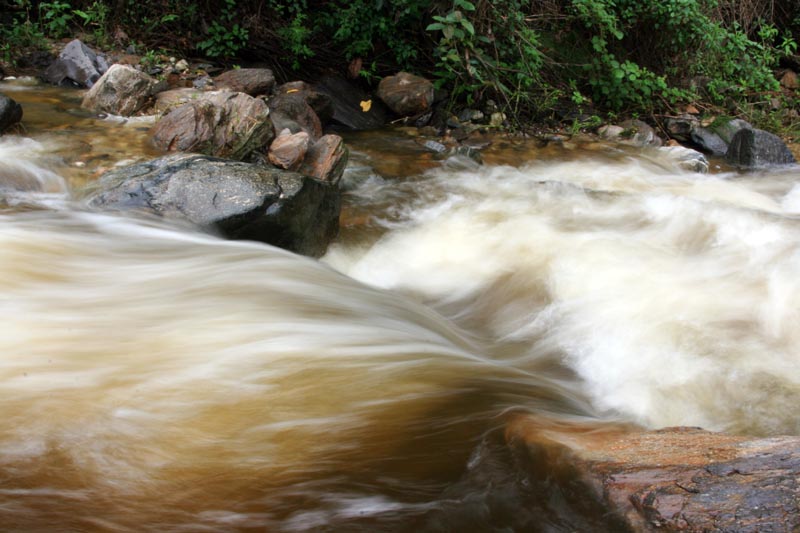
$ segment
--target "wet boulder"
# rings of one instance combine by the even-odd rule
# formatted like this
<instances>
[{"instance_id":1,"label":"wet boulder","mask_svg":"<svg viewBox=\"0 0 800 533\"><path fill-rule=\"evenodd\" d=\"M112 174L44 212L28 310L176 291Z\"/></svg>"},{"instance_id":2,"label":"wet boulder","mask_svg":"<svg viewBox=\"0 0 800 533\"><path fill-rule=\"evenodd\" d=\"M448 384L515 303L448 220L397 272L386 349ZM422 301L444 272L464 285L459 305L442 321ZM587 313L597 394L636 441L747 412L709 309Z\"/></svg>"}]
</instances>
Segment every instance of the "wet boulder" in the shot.
<instances>
[{"instance_id":1,"label":"wet boulder","mask_svg":"<svg viewBox=\"0 0 800 533\"><path fill-rule=\"evenodd\" d=\"M744 129L737 132L732 139L726 155L726 161L732 165L743 168L757 168L769 166L791 164L795 162L795 158L784 142L777 135L758 129Z\"/></svg>"},{"instance_id":2,"label":"wet boulder","mask_svg":"<svg viewBox=\"0 0 800 533\"><path fill-rule=\"evenodd\" d=\"M95 190L88 199L89 206L99 209L134 209L187 220L204 227L214 229L229 238L261 241L309 256L321 256L337 233L340 208L340 193L337 186L303 175L266 166L226 160L197 154L173 154L152 161L114 170L102 176Z\"/></svg>"},{"instance_id":3,"label":"wet boulder","mask_svg":"<svg viewBox=\"0 0 800 533\"><path fill-rule=\"evenodd\" d=\"M396 115L405 116L419 115L429 111L434 101L434 85L427 79L404 72L400 72L396 75L387 77L380 81L377 95Z\"/></svg>"},{"instance_id":4,"label":"wet boulder","mask_svg":"<svg viewBox=\"0 0 800 533\"><path fill-rule=\"evenodd\" d=\"M305 132L292 133L286 128L275 138L270 146L268 154L268 159L270 163L279 168L290 170L297 170L304 159L308 150L310 142L310 136Z\"/></svg>"},{"instance_id":5,"label":"wet boulder","mask_svg":"<svg viewBox=\"0 0 800 533\"><path fill-rule=\"evenodd\" d=\"M697 127L691 131L690 138L692 142L705 152L717 156L723 156L727 152L728 144L720 135L710 129L702 127Z\"/></svg>"},{"instance_id":6,"label":"wet boulder","mask_svg":"<svg viewBox=\"0 0 800 533\"><path fill-rule=\"evenodd\" d=\"M292 81L284 84L276 88L275 95L297 93L303 96L307 104L311 107L318 117L323 125L330 121L334 113L334 109L332 99L326 94L319 92L311 85L302 81Z\"/></svg>"},{"instance_id":7,"label":"wet boulder","mask_svg":"<svg viewBox=\"0 0 800 533\"><path fill-rule=\"evenodd\" d=\"M131 116L145 107L160 86L157 80L146 74L128 65L115 64L96 82L83 98L82 107L95 111L124 116Z\"/></svg>"},{"instance_id":8,"label":"wet boulder","mask_svg":"<svg viewBox=\"0 0 800 533\"><path fill-rule=\"evenodd\" d=\"M108 65L103 55L98 55L79 40L76 39L67 44L57 59L43 73L44 80L49 83L62 86L73 86L83 88L91 88L94 84L108 69Z\"/></svg>"},{"instance_id":9,"label":"wet boulder","mask_svg":"<svg viewBox=\"0 0 800 533\"><path fill-rule=\"evenodd\" d=\"M709 169L709 163L706 157L698 151L681 146L665 146L658 149L664 153L681 168L687 171L706 174Z\"/></svg>"},{"instance_id":10,"label":"wet boulder","mask_svg":"<svg viewBox=\"0 0 800 533\"><path fill-rule=\"evenodd\" d=\"M23 115L23 111L21 105L11 98L0 93L0 135L20 122Z\"/></svg>"},{"instance_id":11,"label":"wet boulder","mask_svg":"<svg viewBox=\"0 0 800 533\"><path fill-rule=\"evenodd\" d=\"M275 84L275 79L273 73L270 69L256 68L242 68L224 72L214 79L214 84L216 88L230 90L236 92L242 92L253 96L269 94Z\"/></svg>"},{"instance_id":12,"label":"wet boulder","mask_svg":"<svg viewBox=\"0 0 800 533\"><path fill-rule=\"evenodd\" d=\"M752 438L710 432L695 428L671 428L648 432L588 427L583 431L572 427L566 432L521 415L507 427L506 438L518 452L526 455L530 464L547 464L552 471L531 472L535 476L549 476L570 499L569 503L575 511L594 507L605 510L606 519L615 524L613 530L634 532L679 531L699 533L709 531L800 531L800 437Z\"/></svg>"},{"instance_id":13,"label":"wet boulder","mask_svg":"<svg viewBox=\"0 0 800 533\"><path fill-rule=\"evenodd\" d=\"M753 126L745 120L736 118L730 119L717 118L708 128L715 133L728 145L732 142L733 137L741 130L746 129L753 129Z\"/></svg>"},{"instance_id":14,"label":"wet boulder","mask_svg":"<svg viewBox=\"0 0 800 533\"><path fill-rule=\"evenodd\" d=\"M294 133L302 131L308 134L314 142L322 136L322 125L319 118L302 93L297 92L278 94L268 100L272 120L277 131L287 129Z\"/></svg>"},{"instance_id":15,"label":"wet boulder","mask_svg":"<svg viewBox=\"0 0 800 533\"><path fill-rule=\"evenodd\" d=\"M335 185L338 184L345 169L348 157L348 152L341 137L333 134L329 134L322 137L310 147L302 164L298 172Z\"/></svg>"},{"instance_id":16,"label":"wet boulder","mask_svg":"<svg viewBox=\"0 0 800 533\"><path fill-rule=\"evenodd\" d=\"M194 88L176 88L159 92L155 95L155 99L153 109L156 113L165 114L172 109L181 105L201 98L204 92Z\"/></svg>"},{"instance_id":17,"label":"wet boulder","mask_svg":"<svg viewBox=\"0 0 800 533\"><path fill-rule=\"evenodd\" d=\"M270 112L263 100L254 98L243 93L236 93L229 91L216 91L202 94L195 99L172 109L157 122L153 130L153 142L158 148L168 151L198 152L204 154L242 160L252 152L265 148L275 135L270 116Z\"/></svg>"}]
</instances>

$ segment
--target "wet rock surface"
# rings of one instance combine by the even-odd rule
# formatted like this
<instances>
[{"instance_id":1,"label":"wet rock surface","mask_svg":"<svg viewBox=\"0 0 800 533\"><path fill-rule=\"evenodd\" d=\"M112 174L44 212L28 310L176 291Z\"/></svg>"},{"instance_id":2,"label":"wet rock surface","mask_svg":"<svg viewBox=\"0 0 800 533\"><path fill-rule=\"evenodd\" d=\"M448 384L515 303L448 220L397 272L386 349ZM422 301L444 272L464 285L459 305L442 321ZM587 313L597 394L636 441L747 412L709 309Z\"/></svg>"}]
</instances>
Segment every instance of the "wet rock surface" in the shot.
<instances>
[{"instance_id":1,"label":"wet rock surface","mask_svg":"<svg viewBox=\"0 0 800 533\"><path fill-rule=\"evenodd\" d=\"M279 94L270 99L268 103L272 120L277 131L288 129L291 133L306 132L314 142L322 136L322 125L320 119L301 92Z\"/></svg>"},{"instance_id":2,"label":"wet rock surface","mask_svg":"<svg viewBox=\"0 0 800 533\"><path fill-rule=\"evenodd\" d=\"M732 139L726 155L726 162L736 166L746 168L756 168L777 165L784 165L794 163L795 159L788 147L779 137L771 133L757 129L743 129L735 134Z\"/></svg>"},{"instance_id":3,"label":"wet rock surface","mask_svg":"<svg viewBox=\"0 0 800 533\"><path fill-rule=\"evenodd\" d=\"M214 83L217 88L230 90L236 92L243 92L252 96L267 94L271 91L275 84L275 79L272 71L268 69L252 68L242 68L224 72L214 79Z\"/></svg>"},{"instance_id":4,"label":"wet rock surface","mask_svg":"<svg viewBox=\"0 0 800 533\"><path fill-rule=\"evenodd\" d=\"M16 125L22 120L23 112L21 105L11 98L0 93L0 134L1 134Z\"/></svg>"},{"instance_id":5,"label":"wet rock surface","mask_svg":"<svg viewBox=\"0 0 800 533\"><path fill-rule=\"evenodd\" d=\"M800 529L800 437L751 438L710 432L695 428L669 428L657 431L631 432L592 428L576 432L545 428L528 417L521 416L511 422L506 431L506 440L529 457L534 465L543 464L555 465L560 470L551 476L575 500L571 503L577 508L599 504L608 509L609 517L618 522L619 531L649 532L654 531L682 531L791 532Z\"/></svg>"},{"instance_id":6,"label":"wet rock surface","mask_svg":"<svg viewBox=\"0 0 800 533\"><path fill-rule=\"evenodd\" d=\"M236 159L245 159L252 151L260 150L267 146L274 136L274 131L270 116L270 112L263 100L254 98L243 93L236 93L229 91L216 91L203 94L196 99L174 108L158 121L153 130L154 144L161 149L168 151L197 152L215 156Z\"/></svg>"},{"instance_id":7,"label":"wet rock surface","mask_svg":"<svg viewBox=\"0 0 800 533\"><path fill-rule=\"evenodd\" d=\"M405 72L401 72L396 75L387 77L381 80L378 89L378 96L392 111L401 116L417 115L427 112L431 107L434 101L434 86L429 80Z\"/></svg>"},{"instance_id":8,"label":"wet rock surface","mask_svg":"<svg viewBox=\"0 0 800 533\"><path fill-rule=\"evenodd\" d=\"M83 98L82 107L98 112L102 112L124 116L131 116L145 107L156 92L159 85L158 81L150 76L127 65L115 64L96 82Z\"/></svg>"},{"instance_id":9,"label":"wet rock surface","mask_svg":"<svg viewBox=\"0 0 800 533\"><path fill-rule=\"evenodd\" d=\"M102 176L95 191L87 199L90 206L99 209L132 209L188 220L201 226L217 230L229 238L261 241L299 253L316 257L324 253L329 243L337 235L340 206L339 187L303 175L274 168L195 154L176 154L109 172Z\"/></svg>"},{"instance_id":10,"label":"wet rock surface","mask_svg":"<svg viewBox=\"0 0 800 533\"><path fill-rule=\"evenodd\" d=\"M79 40L76 39L67 44L57 59L43 73L44 80L51 84L63 86L73 86L83 88L91 88L94 84L109 68L104 55L99 55Z\"/></svg>"}]
</instances>

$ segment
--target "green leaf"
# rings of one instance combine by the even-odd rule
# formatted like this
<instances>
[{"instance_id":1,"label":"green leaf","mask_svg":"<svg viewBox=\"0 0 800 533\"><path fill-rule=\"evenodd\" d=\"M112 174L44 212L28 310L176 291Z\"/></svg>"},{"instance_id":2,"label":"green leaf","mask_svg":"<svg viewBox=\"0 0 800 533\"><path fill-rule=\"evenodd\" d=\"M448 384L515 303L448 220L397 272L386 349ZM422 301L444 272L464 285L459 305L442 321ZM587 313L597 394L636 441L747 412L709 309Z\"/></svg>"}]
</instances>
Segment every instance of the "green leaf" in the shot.
<instances>
[{"instance_id":1,"label":"green leaf","mask_svg":"<svg viewBox=\"0 0 800 533\"><path fill-rule=\"evenodd\" d=\"M462 22L462 26L471 34L469 35L475 35L475 30L473 24L468 20L464 19Z\"/></svg>"},{"instance_id":2,"label":"green leaf","mask_svg":"<svg viewBox=\"0 0 800 533\"><path fill-rule=\"evenodd\" d=\"M437 22L438 23L433 23L429 24L426 28L426 31L432 31L443 30L445 27L445 25Z\"/></svg>"}]
</instances>

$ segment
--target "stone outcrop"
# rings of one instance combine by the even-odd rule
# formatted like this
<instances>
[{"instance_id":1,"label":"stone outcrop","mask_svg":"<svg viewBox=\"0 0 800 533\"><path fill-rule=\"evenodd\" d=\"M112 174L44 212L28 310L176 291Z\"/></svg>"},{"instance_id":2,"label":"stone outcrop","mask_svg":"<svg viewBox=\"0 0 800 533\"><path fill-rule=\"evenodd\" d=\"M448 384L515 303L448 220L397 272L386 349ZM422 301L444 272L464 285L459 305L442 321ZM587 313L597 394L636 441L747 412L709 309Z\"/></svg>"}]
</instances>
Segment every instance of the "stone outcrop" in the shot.
<instances>
[{"instance_id":1,"label":"stone outcrop","mask_svg":"<svg viewBox=\"0 0 800 533\"><path fill-rule=\"evenodd\" d=\"M379 98L396 114L402 116L409 116L422 114L429 111L434 101L434 85L427 79L404 72L400 72L396 75L387 77L380 81L377 94Z\"/></svg>"},{"instance_id":2,"label":"stone outcrop","mask_svg":"<svg viewBox=\"0 0 800 533\"><path fill-rule=\"evenodd\" d=\"M341 137L337 135L329 134L322 137L310 147L302 164L299 169L300 173L316 178L335 185L339 183L347 162L348 152Z\"/></svg>"},{"instance_id":3,"label":"stone outcrop","mask_svg":"<svg viewBox=\"0 0 800 533\"><path fill-rule=\"evenodd\" d=\"M11 98L0 93L0 134L1 134L18 124L22 120L23 112L21 105Z\"/></svg>"},{"instance_id":4,"label":"stone outcrop","mask_svg":"<svg viewBox=\"0 0 800 533\"><path fill-rule=\"evenodd\" d=\"M788 147L778 136L759 129L744 129L737 132L732 139L726 155L726 161L732 165L744 168L757 168L776 165L784 165L794 163L795 159Z\"/></svg>"},{"instance_id":5,"label":"stone outcrop","mask_svg":"<svg viewBox=\"0 0 800 533\"><path fill-rule=\"evenodd\" d=\"M173 154L152 161L115 170L101 176L97 189L88 199L89 206L100 209L135 209L170 217L186 219L203 227L213 228L229 238L261 241L299 253L316 257L324 253L328 244L337 234L340 208L340 193L337 186L299 174L269 167L193 154Z\"/></svg>"},{"instance_id":6,"label":"stone outcrop","mask_svg":"<svg viewBox=\"0 0 800 533\"><path fill-rule=\"evenodd\" d=\"M155 100L153 109L156 113L165 114L174 108L186 103L199 99L205 92L194 88L176 88L158 92L155 96Z\"/></svg>"},{"instance_id":7,"label":"stone outcrop","mask_svg":"<svg viewBox=\"0 0 800 533\"><path fill-rule=\"evenodd\" d=\"M695 428L671 428L651 432L612 430L588 427L583 431L570 428L567 432L556 426L549 427L529 417L520 416L510 422L505 438L518 452L527 456L528 464L551 465L557 472L531 472L536 478L547 477L573 499L568 503L575 509L601 508L616 531L649 532L767 531L788 532L800 530L800 437L783 437L759 439L708 432Z\"/></svg>"},{"instance_id":8,"label":"stone outcrop","mask_svg":"<svg viewBox=\"0 0 800 533\"><path fill-rule=\"evenodd\" d=\"M242 92L254 96L269 94L275 85L275 79L272 71L268 69L258 68L242 68L224 72L214 79L214 84L217 89L225 89L237 92Z\"/></svg>"},{"instance_id":9,"label":"stone outcrop","mask_svg":"<svg viewBox=\"0 0 800 533\"><path fill-rule=\"evenodd\" d=\"M127 65L116 64L111 66L107 72L103 74L86 94L82 102L82 107L98 112L102 112L124 116L131 116L145 107L156 92L159 86L158 81L150 76Z\"/></svg>"},{"instance_id":10,"label":"stone outcrop","mask_svg":"<svg viewBox=\"0 0 800 533\"><path fill-rule=\"evenodd\" d=\"M292 133L286 128L275 138L269 148L268 157L269 162L275 166L283 169L292 170L297 170L304 159L308 150L310 142L310 136L305 132Z\"/></svg>"},{"instance_id":11,"label":"stone outcrop","mask_svg":"<svg viewBox=\"0 0 800 533\"><path fill-rule=\"evenodd\" d=\"M234 159L244 159L253 151L265 149L274 136L274 131L270 116L270 112L263 100L254 98L246 94L227 91L216 91L203 94L197 98L174 108L159 120L153 131L153 138L156 146L167 151L197 152L209 155Z\"/></svg>"},{"instance_id":12,"label":"stone outcrop","mask_svg":"<svg viewBox=\"0 0 800 533\"><path fill-rule=\"evenodd\" d=\"M57 59L45 70L43 77L46 82L56 85L65 86L73 86L83 88L91 88L94 84L108 69L108 65L103 55L98 55L79 40L76 39L67 44Z\"/></svg>"},{"instance_id":13,"label":"stone outcrop","mask_svg":"<svg viewBox=\"0 0 800 533\"><path fill-rule=\"evenodd\" d=\"M302 131L306 132L314 142L322 136L322 125L319 118L302 93L296 92L277 94L268 101L271 117L276 131L287 129L294 133Z\"/></svg>"}]
</instances>

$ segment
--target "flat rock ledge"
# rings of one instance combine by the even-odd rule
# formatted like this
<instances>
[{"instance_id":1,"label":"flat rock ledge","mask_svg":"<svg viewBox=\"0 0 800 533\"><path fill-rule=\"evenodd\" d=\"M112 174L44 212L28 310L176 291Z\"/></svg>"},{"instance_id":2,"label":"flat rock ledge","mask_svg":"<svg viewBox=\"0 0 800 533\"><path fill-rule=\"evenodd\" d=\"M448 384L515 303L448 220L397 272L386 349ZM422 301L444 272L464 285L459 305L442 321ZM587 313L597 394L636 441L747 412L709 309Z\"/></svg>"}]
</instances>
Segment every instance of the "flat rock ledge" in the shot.
<instances>
[{"instance_id":1,"label":"flat rock ledge","mask_svg":"<svg viewBox=\"0 0 800 533\"><path fill-rule=\"evenodd\" d=\"M643 532L800 532L800 437L757 438L710 432L697 428L668 428L656 431L631 431L591 428L581 431L542 427L541 423L528 416L521 416L512 420L506 430L506 440L517 451L527 456L531 465L557 465L547 475L576 500L570 503L577 509L598 506L607 510L607 518L618 531Z\"/></svg>"},{"instance_id":2,"label":"flat rock ledge","mask_svg":"<svg viewBox=\"0 0 800 533\"><path fill-rule=\"evenodd\" d=\"M132 210L186 220L205 228L211 228L228 238L260 241L316 258L324 253L329 243L337 234L340 209L340 192L337 185L293 172L266 166L222 159L204 155L180 153L114 170L103 175L87 199L88 205L94 209L119 210Z\"/></svg>"}]
</instances>

